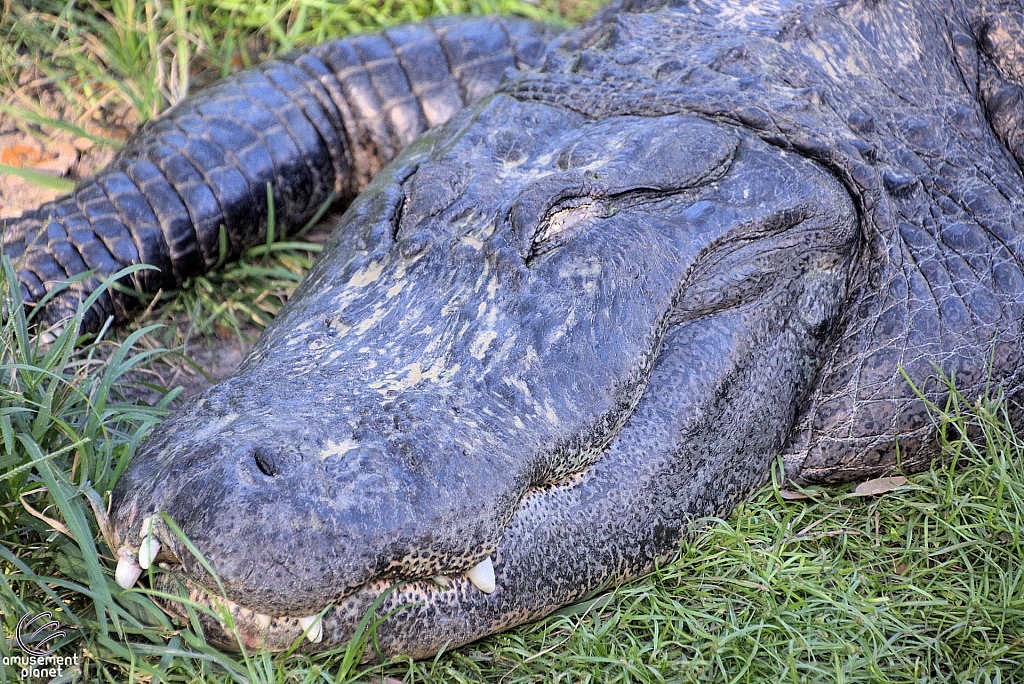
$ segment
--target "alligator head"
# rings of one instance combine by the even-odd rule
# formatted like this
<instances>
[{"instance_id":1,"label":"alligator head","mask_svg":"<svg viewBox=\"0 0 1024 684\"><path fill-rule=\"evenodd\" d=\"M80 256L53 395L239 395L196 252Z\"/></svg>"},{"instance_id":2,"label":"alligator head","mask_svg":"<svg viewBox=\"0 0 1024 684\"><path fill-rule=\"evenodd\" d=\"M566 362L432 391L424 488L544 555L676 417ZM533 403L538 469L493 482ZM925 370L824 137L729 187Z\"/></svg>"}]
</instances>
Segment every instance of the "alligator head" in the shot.
<instances>
[{"instance_id":1,"label":"alligator head","mask_svg":"<svg viewBox=\"0 0 1024 684\"><path fill-rule=\"evenodd\" d=\"M125 576L154 562L161 587L184 581L198 600L216 602L222 587L245 645L287 647L312 623L310 635L322 647L344 643L375 596L393 588L380 611L400 610L379 629L384 650L423 656L549 612L672 553L696 519L723 512L764 479L812 379L844 297L856 225L852 203L843 187L817 164L724 126L693 116L584 118L566 109L497 95L413 144L350 207L312 271L233 377L196 398L156 429L116 486L112 513ZM219 584L164 521L173 519L216 574ZM230 633L208 620L207 631L214 642L237 645Z\"/></svg>"}]
</instances>

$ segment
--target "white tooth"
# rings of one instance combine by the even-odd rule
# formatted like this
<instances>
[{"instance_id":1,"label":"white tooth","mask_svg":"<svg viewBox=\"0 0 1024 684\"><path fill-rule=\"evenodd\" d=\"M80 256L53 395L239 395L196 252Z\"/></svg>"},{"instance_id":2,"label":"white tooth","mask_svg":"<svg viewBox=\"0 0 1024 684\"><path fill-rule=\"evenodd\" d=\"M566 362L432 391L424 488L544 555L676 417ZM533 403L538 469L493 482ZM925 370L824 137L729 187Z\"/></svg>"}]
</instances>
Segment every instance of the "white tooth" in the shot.
<instances>
[{"instance_id":1,"label":"white tooth","mask_svg":"<svg viewBox=\"0 0 1024 684\"><path fill-rule=\"evenodd\" d=\"M138 564L144 570L149 568L160 549L160 543L153 533L153 516L148 516L142 520L140 535L142 540L140 546L138 554Z\"/></svg>"},{"instance_id":2,"label":"white tooth","mask_svg":"<svg viewBox=\"0 0 1024 684\"><path fill-rule=\"evenodd\" d=\"M487 594L492 593L495 589L495 578L492 560L488 557L468 571L468 577L473 584L481 591Z\"/></svg>"},{"instance_id":3,"label":"white tooth","mask_svg":"<svg viewBox=\"0 0 1024 684\"><path fill-rule=\"evenodd\" d=\"M310 616L297 619L300 625L304 631L308 629L306 636L309 641L313 643L321 643L323 635L322 624L319 616Z\"/></svg>"},{"instance_id":4,"label":"white tooth","mask_svg":"<svg viewBox=\"0 0 1024 684\"><path fill-rule=\"evenodd\" d=\"M445 575L439 575L432 578L432 581L440 587L447 588L449 584L449 577Z\"/></svg>"},{"instance_id":5,"label":"white tooth","mask_svg":"<svg viewBox=\"0 0 1024 684\"><path fill-rule=\"evenodd\" d=\"M148 536L143 539L138 552L138 563L142 570L148 569L159 552L161 546L159 540L152 536Z\"/></svg>"},{"instance_id":6,"label":"white tooth","mask_svg":"<svg viewBox=\"0 0 1024 684\"><path fill-rule=\"evenodd\" d=\"M132 588L140 576L143 570L140 565L133 560L124 552L119 552L119 557L115 573L115 579L119 586L125 589Z\"/></svg>"},{"instance_id":7,"label":"white tooth","mask_svg":"<svg viewBox=\"0 0 1024 684\"><path fill-rule=\"evenodd\" d=\"M271 623L272 619L268 614L264 614L256 613L255 618L260 627L265 630L268 629Z\"/></svg>"}]
</instances>

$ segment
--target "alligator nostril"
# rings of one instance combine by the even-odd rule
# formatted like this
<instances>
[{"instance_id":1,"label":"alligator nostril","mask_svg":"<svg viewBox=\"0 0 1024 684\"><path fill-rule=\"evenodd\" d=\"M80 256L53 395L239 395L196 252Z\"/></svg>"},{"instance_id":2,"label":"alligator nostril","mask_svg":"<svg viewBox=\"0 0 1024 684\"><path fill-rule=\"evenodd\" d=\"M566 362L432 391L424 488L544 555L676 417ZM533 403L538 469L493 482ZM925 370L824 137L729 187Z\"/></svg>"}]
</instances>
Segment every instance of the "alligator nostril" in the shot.
<instances>
[{"instance_id":1,"label":"alligator nostril","mask_svg":"<svg viewBox=\"0 0 1024 684\"><path fill-rule=\"evenodd\" d=\"M277 475L283 471L285 465L284 460L279 453L257 446L254 450L253 456L256 464L260 471L266 475L272 477Z\"/></svg>"}]
</instances>

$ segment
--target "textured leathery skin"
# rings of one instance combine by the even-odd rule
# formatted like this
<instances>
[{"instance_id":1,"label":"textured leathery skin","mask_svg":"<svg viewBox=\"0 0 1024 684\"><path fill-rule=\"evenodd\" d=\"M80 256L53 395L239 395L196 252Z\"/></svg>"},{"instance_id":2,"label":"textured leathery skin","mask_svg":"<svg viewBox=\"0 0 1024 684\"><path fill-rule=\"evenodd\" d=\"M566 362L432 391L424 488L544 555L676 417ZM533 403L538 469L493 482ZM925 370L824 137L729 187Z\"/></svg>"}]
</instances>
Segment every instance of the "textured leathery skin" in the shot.
<instances>
[{"instance_id":1,"label":"textured leathery skin","mask_svg":"<svg viewBox=\"0 0 1024 684\"><path fill-rule=\"evenodd\" d=\"M566 39L581 50L571 58L553 52L542 69L506 86L512 96L557 104L598 116L693 112L752 131L768 142L818 161L840 178L858 203L862 224L861 262L853 269L845 326L795 424L785 456L787 477L805 482L837 482L868 478L899 468L909 471L925 467L935 453L934 423L906 377L930 400L942 405L949 393L937 375L955 376L957 388L973 400L999 386L1012 397L1020 391L1024 302L1024 184L1021 179L1024 54L1020 46L1024 12L1019 2L981 3L948 0L917 3L750 3L723 0L681 5L670 11L648 11L641 2ZM657 32L673 36L663 49L638 37Z\"/></svg>"},{"instance_id":2,"label":"textured leathery skin","mask_svg":"<svg viewBox=\"0 0 1024 684\"><path fill-rule=\"evenodd\" d=\"M305 52L230 76L146 124L126 144L110 167L79 183L72 193L6 223L3 246L18 266L23 298L29 305L39 301L54 284L91 269L96 275L48 304L41 319L48 324L64 317L107 276L130 264L150 264L158 268L138 271L125 284L147 295L171 288L267 238L267 184L271 183L279 232L302 226L331 195L348 202L413 138L493 91L509 69L530 69L538 64L553 30L529 20L507 17L437 18L417 24L391 28L379 34L329 41ZM138 305L137 297L107 290L86 317L83 328L94 332L110 316L123 321ZM220 245L221 226L227 242Z\"/></svg>"}]
</instances>

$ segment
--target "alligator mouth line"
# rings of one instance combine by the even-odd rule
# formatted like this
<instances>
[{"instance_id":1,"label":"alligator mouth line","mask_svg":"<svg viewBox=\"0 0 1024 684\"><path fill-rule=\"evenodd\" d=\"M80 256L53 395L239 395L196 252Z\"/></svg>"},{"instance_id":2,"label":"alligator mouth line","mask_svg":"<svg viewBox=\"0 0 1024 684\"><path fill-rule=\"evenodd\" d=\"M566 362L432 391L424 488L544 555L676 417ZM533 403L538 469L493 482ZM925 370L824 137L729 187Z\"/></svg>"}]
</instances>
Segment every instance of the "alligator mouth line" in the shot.
<instances>
[{"instance_id":1,"label":"alligator mouth line","mask_svg":"<svg viewBox=\"0 0 1024 684\"><path fill-rule=\"evenodd\" d=\"M407 580L392 578L377 579L360 586L352 593L314 614L306 616L273 616L258 612L208 590L184 574L179 565L163 562L157 564L162 572L153 574L153 588L166 594L180 594L182 590L187 591L187 603L164 598L157 600L161 608L171 616L186 620L190 618L188 605L193 604L207 610L194 613L202 626L206 640L216 647L237 650L240 645L248 649L283 650L292 646L303 636L311 643L325 646L344 646L356 633L355 626L367 611L386 596L400 607L432 602L439 603L457 599L468 592L483 591L472 576L480 565L492 565L489 558L472 569L453 575ZM491 591L495 589L491 570Z\"/></svg>"},{"instance_id":2,"label":"alligator mouth line","mask_svg":"<svg viewBox=\"0 0 1024 684\"><path fill-rule=\"evenodd\" d=\"M118 547L115 579L122 588L129 589L152 568L152 588L166 595L157 597L156 602L168 615L188 621L193 617L198 618L208 642L217 647L235 650L239 648L281 650L289 648L302 637L321 648L345 645L356 635L356 626L368 610L374 610L386 596L390 605L400 609L420 604L445 604L459 601L476 594L477 600L498 590L493 557L499 556L502 545L471 568L427 578L378 577L358 586L316 613L303 616L266 614L245 606L205 587L187 575L180 560L171 549L167 536L174 533L160 522L158 514L143 519L140 534L141 541L137 550L125 544ZM510 520L524 507L529 498L540 491L562 488L570 489L582 480L587 468L553 483L530 487L510 516ZM182 590L188 593L180 602L167 596L181 594ZM192 605L203 609L190 614Z\"/></svg>"}]
</instances>

